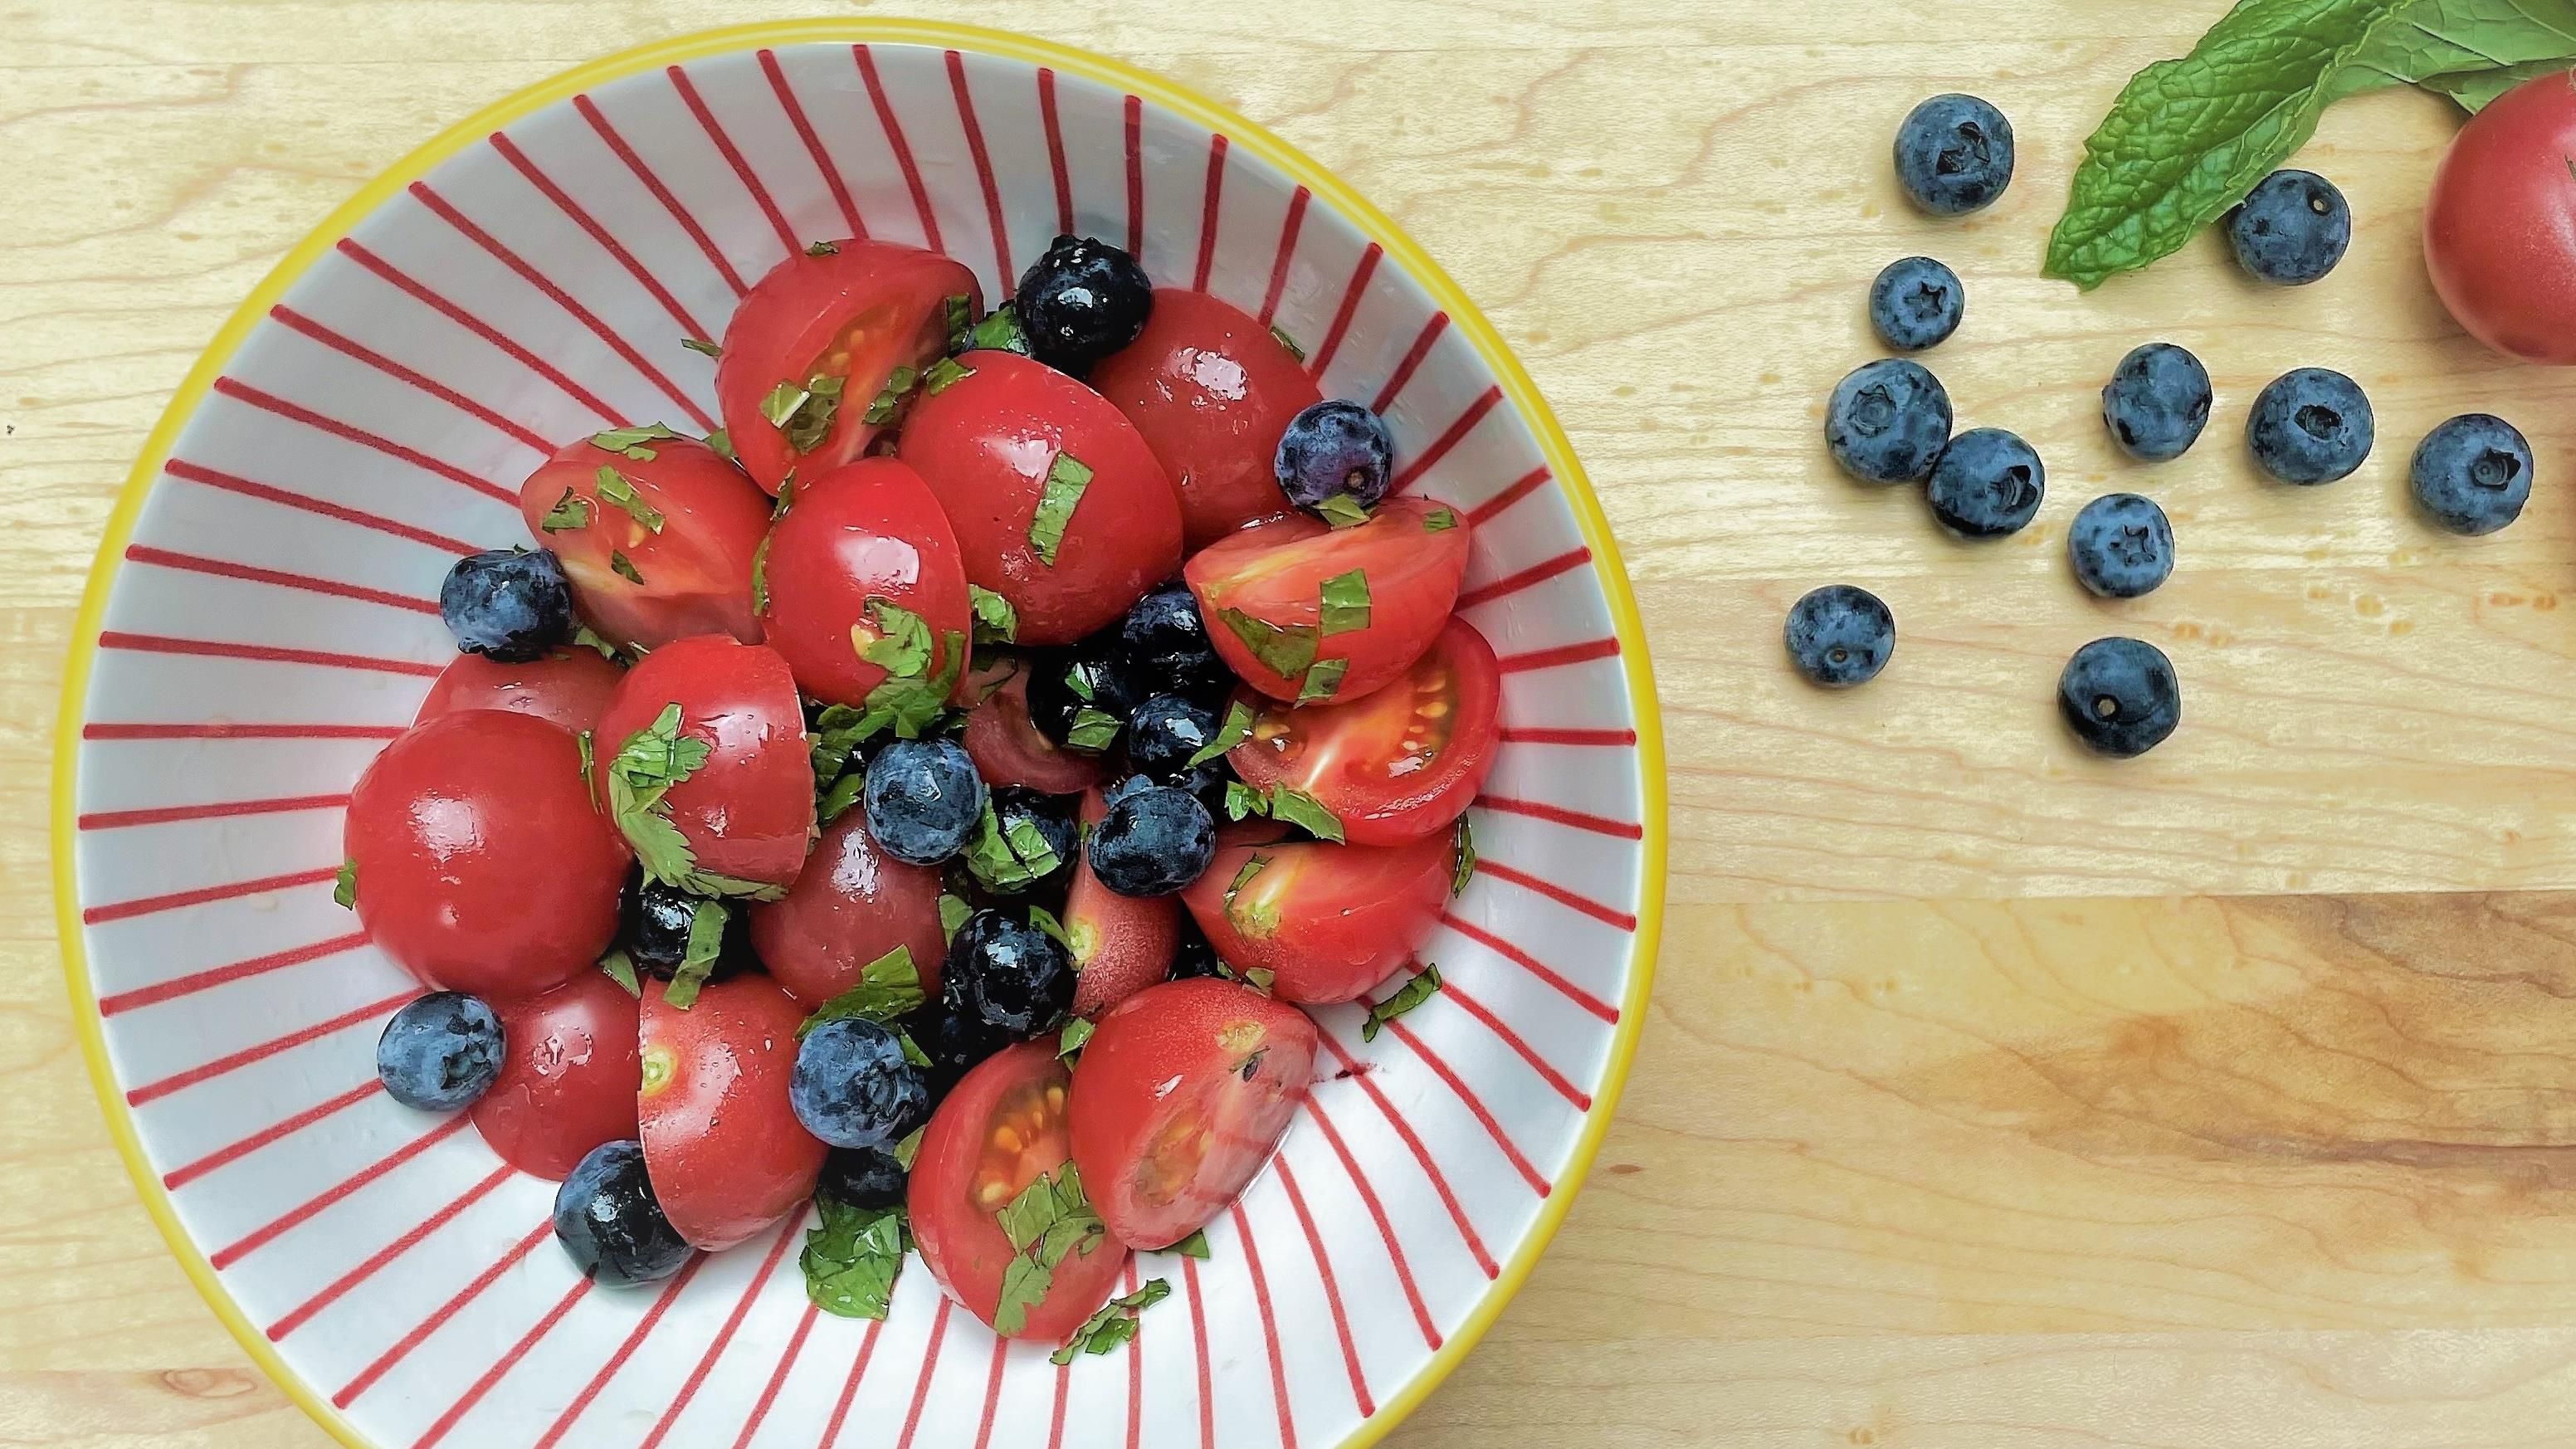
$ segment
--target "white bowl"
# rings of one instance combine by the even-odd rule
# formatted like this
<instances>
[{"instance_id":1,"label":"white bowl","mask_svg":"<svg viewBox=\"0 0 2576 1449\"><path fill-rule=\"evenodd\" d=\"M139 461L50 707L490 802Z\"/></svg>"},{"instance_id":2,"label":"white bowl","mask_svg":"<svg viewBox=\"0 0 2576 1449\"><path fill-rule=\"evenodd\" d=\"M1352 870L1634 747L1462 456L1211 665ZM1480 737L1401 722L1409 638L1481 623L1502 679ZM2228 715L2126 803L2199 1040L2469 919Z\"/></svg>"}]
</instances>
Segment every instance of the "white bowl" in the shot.
<instances>
[{"instance_id":1,"label":"white bowl","mask_svg":"<svg viewBox=\"0 0 2576 1449\"><path fill-rule=\"evenodd\" d=\"M1392 1427L1486 1329L1556 1226L1600 1139L1642 1023L1663 881L1662 763L1643 637L1608 531L1563 435L1521 368L1455 285L1383 215L1278 139L1198 96L1103 59L1004 34L913 22L825 21L690 35L578 68L472 117L373 181L291 253L223 328L156 428L109 525L70 665L58 752L57 893L76 1012L112 1129L174 1251L244 1347L328 1429L353 1445L1143 1445L1361 1445ZM375 1086L371 1051L383 1016L416 989L330 900L346 790L452 652L432 601L454 551L525 541L514 489L552 441L631 421L712 427L711 364L678 339L718 336L742 289L795 245L866 231L941 246L978 269L989 297L1065 228L1126 244L1159 282L1207 287L1302 341L1327 393L1368 401L1390 419L1404 485L1459 506L1476 524L1465 611L1505 659L1505 746L1474 820L1485 865L1428 948L1450 990L1366 1045L1355 1006L1323 1013L1333 1063L1272 1166L1212 1229L1209 1261L1144 1254L1133 1272L1173 1283L1133 1347L1057 1370L1040 1347L1005 1348L915 1266L881 1327L814 1314L802 1295L793 1223L652 1290L592 1289L546 1239L552 1184L509 1172L463 1123L402 1109Z\"/></svg>"}]
</instances>

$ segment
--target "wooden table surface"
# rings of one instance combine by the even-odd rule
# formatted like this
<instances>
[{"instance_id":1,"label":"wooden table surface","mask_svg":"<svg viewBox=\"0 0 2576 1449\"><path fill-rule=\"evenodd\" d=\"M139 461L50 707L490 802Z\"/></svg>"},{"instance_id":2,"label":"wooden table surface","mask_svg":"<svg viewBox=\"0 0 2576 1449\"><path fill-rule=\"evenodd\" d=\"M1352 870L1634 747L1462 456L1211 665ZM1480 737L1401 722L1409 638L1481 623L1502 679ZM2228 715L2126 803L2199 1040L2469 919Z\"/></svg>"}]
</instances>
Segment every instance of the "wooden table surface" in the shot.
<instances>
[{"instance_id":1,"label":"wooden table surface","mask_svg":"<svg viewBox=\"0 0 2576 1449\"><path fill-rule=\"evenodd\" d=\"M1663 972L1627 1104L1565 1233L1492 1337L1392 1443L1410 1449L1477 1446L2435 1446L2576 1444L2576 671L2570 659L2576 379L2499 364L2454 330L2421 279L2418 206L2455 116L2434 99L2392 92L2336 108L2305 160L2344 186L2359 218L2352 256L2317 287L2265 293L2232 276L2214 241L2089 297L2035 275L2080 140L2131 70L2187 47L2221 0L1593 0L1302 0L1295 28L1207 0L953 0L928 9L1116 53L1224 97L1341 172L1409 227L1488 310L1567 422L1628 554L1661 672L1676 832ZM108 1143L73 1047L48 902L47 765L62 653L109 499L195 352L272 261L368 175L472 108L604 50L772 9L676 0L8 0L0 17L0 996L0 1445L303 1447L327 1442L237 1352L161 1250ZM1918 249L1952 261L1971 290L1967 328L1933 357L1969 423L2013 426L2048 457L2054 492L2036 527L1976 548L1939 536L1917 499L1842 482L1819 443L1824 396L1870 349L1861 298L1879 264ZM1910 215L1890 182L1887 137L1914 100L1954 87L1989 95L2017 122L2021 177L1991 214L1945 226ZM2468 409L2513 417L2541 450L2541 492L2512 532L2472 543L2430 533L2405 504L2405 458L2430 423ZM2352 481L2315 492L2260 485L2235 438L2259 383L2302 363L2345 368L2372 390L2382 446ZM2188 689L2183 733L2127 766L2082 759L2052 719L2052 681L2074 645L2115 631L2161 643ZM2161 336L2195 348L2219 380L2219 415L2198 451L2155 471L2114 459L2094 391L2128 346ZM1793 681L1777 641L1784 606L1833 579L1882 590L1905 629L1894 668L1872 688L1829 698ZM2183 572L2139 604L2087 601L2061 559L2073 509L2114 486L2158 494L2179 527Z\"/></svg>"}]
</instances>

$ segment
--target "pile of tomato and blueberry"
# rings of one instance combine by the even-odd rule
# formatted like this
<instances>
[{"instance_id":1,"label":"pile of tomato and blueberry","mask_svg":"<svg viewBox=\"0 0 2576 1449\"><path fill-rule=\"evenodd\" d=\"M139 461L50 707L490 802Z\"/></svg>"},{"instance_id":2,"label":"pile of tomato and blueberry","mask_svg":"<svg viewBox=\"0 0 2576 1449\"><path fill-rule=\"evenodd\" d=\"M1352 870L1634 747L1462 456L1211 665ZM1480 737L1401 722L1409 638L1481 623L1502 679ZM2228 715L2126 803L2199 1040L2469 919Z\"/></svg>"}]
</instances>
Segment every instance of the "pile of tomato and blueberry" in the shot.
<instances>
[{"instance_id":1,"label":"pile of tomato and blueberry","mask_svg":"<svg viewBox=\"0 0 2576 1449\"><path fill-rule=\"evenodd\" d=\"M1164 1287L1109 1301L1130 1249L1206 1251L1198 1230L1263 1167L1309 1080L1319 1034L1300 1006L1358 1000L1404 969L1474 862L1464 817L1498 741L1499 669L1485 639L1454 615L1470 529L1452 509L1387 492L1394 458L1384 423L1359 404L1322 398L1288 340L1212 295L1154 287L1122 250L1063 237L989 313L971 272L941 255L874 240L815 244L758 283L713 351L724 429L704 440L648 423L571 440L527 478L520 505L536 543L461 559L440 593L460 654L352 793L340 890L376 945L434 990L399 1011L379 1042L380 1078L403 1104L464 1111L506 1162L560 1182L554 1228L578 1268L605 1283L647 1283L818 1203L802 1262L813 1300L837 1314L881 1317L909 1245L948 1292L1000 1332L1105 1352ZM1427 966L1373 1009L1372 1025L1438 990Z\"/></svg>"}]
</instances>

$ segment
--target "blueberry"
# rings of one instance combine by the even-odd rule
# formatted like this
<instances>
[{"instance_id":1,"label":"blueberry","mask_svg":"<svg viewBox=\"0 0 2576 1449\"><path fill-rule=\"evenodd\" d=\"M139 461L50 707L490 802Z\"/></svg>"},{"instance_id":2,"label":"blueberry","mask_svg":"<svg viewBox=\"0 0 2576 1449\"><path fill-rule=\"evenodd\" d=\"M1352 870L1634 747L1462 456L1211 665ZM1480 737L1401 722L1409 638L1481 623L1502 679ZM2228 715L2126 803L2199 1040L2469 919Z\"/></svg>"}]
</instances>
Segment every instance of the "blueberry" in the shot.
<instances>
[{"instance_id":1,"label":"blueberry","mask_svg":"<svg viewBox=\"0 0 2576 1449\"><path fill-rule=\"evenodd\" d=\"M885 1148L898 1141L927 1119L931 1105L927 1084L919 1068L906 1058L895 1030L861 1017L840 1017L815 1025L798 1046L790 1082L790 1103L805 1129L826 1143L839 1148Z\"/></svg>"},{"instance_id":2,"label":"blueberry","mask_svg":"<svg viewBox=\"0 0 2576 1449\"><path fill-rule=\"evenodd\" d=\"M2079 582L2096 596L2120 599L2138 598L2159 588L2171 574L2175 557L2174 534L2165 512L2154 502L2137 494L2121 493L2097 498L2080 510L2068 534L2069 558Z\"/></svg>"},{"instance_id":3,"label":"blueberry","mask_svg":"<svg viewBox=\"0 0 2576 1449\"><path fill-rule=\"evenodd\" d=\"M1878 274L1869 293L1869 315L1874 330L1890 347L1917 352L1937 345L1955 333L1964 315L1964 287L1950 267L1930 257L1912 256L1891 263Z\"/></svg>"},{"instance_id":4,"label":"blueberry","mask_svg":"<svg viewBox=\"0 0 2576 1449\"><path fill-rule=\"evenodd\" d=\"M1154 787L1155 782L1140 774L1131 774L1113 781L1103 787L1103 808L1114 806L1130 796Z\"/></svg>"},{"instance_id":5,"label":"blueberry","mask_svg":"<svg viewBox=\"0 0 2576 1449\"><path fill-rule=\"evenodd\" d=\"M467 555L453 564L439 591L440 613L461 651L505 662L528 662L570 642L576 625L568 580L555 555L545 550L501 549Z\"/></svg>"},{"instance_id":6,"label":"blueberry","mask_svg":"<svg viewBox=\"0 0 2576 1449\"><path fill-rule=\"evenodd\" d=\"M2263 179L2227 218L2227 235L2240 267L2260 281L2287 287L2312 283L2327 275L2344 255L2352 235L2351 211L2341 191L2321 176L2303 170L2283 169Z\"/></svg>"},{"instance_id":7,"label":"blueberry","mask_svg":"<svg viewBox=\"0 0 2576 1449\"><path fill-rule=\"evenodd\" d=\"M1156 784L1183 785L1191 773L1190 759L1216 737L1221 723L1215 709L1180 695L1158 694L1139 703L1131 714L1127 735L1129 764Z\"/></svg>"},{"instance_id":8,"label":"blueberry","mask_svg":"<svg viewBox=\"0 0 2576 1449\"><path fill-rule=\"evenodd\" d=\"M1001 787L991 791L991 800L1001 837L1007 846L1033 829L1044 849L1012 847L1012 857L1022 869L1036 873L1028 880L984 881L988 886L1015 894L1031 888L1068 867L1078 850L1079 832L1066 800L1018 787Z\"/></svg>"},{"instance_id":9,"label":"blueberry","mask_svg":"<svg viewBox=\"0 0 2576 1449\"><path fill-rule=\"evenodd\" d=\"M1065 948L1039 929L988 908L970 915L949 943L942 970L943 1006L984 1029L1022 1039L1054 1023L1070 1005L1075 977Z\"/></svg>"},{"instance_id":10,"label":"blueberry","mask_svg":"<svg viewBox=\"0 0 2576 1449\"><path fill-rule=\"evenodd\" d=\"M605 1143L591 1150L562 1182L555 1197L551 1223L559 1241L582 1275L609 1286L633 1286L670 1277L687 1261L692 1250L668 1220L649 1181L640 1142L625 1140Z\"/></svg>"},{"instance_id":11,"label":"blueberry","mask_svg":"<svg viewBox=\"0 0 2576 1449\"><path fill-rule=\"evenodd\" d=\"M1206 805L1185 790L1163 786L1150 786L1123 794L1091 832L1087 845L1089 867L1104 887L1117 894L1133 897L1168 895L1187 887L1206 871L1215 851L1214 824Z\"/></svg>"},{"instance_id":12,"label":"blueberry","mask_svg":"<svg viewBox=\"0 0 2576 1449\"><path fill-rule=\"evenodd\" d=\"M1887 605L1873 594L1851 585L1834 585L1815 590L1800 599L1789 611L1784 638L1793 663L1809 681L1830 688L1847 688L1877 677L1891 658L1896 642L1895 620Z\"/></svg>"},{"instance_id":13,"label":"blueberry","mask_svg":"<svg viewBox=\"0 0 2576 1449\"><path fill-rule=\"evenodd\" d=\"M895 741L884 748L866 767L863 796L868 832L893 858L921 865L938 864L957 854L978 831L987 798L987 790L966 750L954 739L942 737Z\"/></svg>"},{"instance_id":14,"label":"blueberry","mask_svg":"<svg viewBox=\"0 0 2576 1449\"><path fill-rule=\"evenodd\" d=\"M2154 646L2134 639L2108 638L2092 642L2076 652L2060 678L2058 691L2060 711L2076 735L2097 752L2119 758L2133 758L2155 748L2173 733L2181 718L2181 697L2178 680L2168 657Z\"/></svg>"},{"instance_id":15,"label":"blueberry","mask_svg":"<svg viewBox=\"0 0 2576 1449\"><path fill-rule=\"evenodd\" d=\"M491 1007L477 997L454 991L442 991L420 996L394 1013L379 1039L376 1056L379 1079L387 1093L404 1106L431 1111L452 1111L472 1104L492 1085L502 1065L504 1042L501 1024Z\"/></svg>"},{"instance_id":16,"label":"blueberry","mask_svg":"<svg viewBox=\"0 0 2576 1449\"><path fill-rule=\"evenodd\" d=\"M1222 665L1192 593L1187 584L1176 579L1148 591L1129 610L1118 628L1118 645L1133 667L1135 686L1146 692L1170 692L1206 695L1230 686L1232 677Z\"/></svg>"},{"instance_id":17,"label":"blueberry","mask_svg":"<svg viewBox=\"0 0 2576 1449\"><path fill-rule=\"evenodd\" d=\"M1938 379L1920 364L1900 359L1879 359L1856 369L1836 386L1828 406L1825 440L1838 464L1856 479L1880 483L1920 481L1928 477L1950 434L1953 418L1950 399Z\"/></svg>"},{"instance_id":18,"label":"blueberry","mask_svg":"<svg viewBox=\"0 0 2576 1449\"><path fill-rule=\"evenodd\" d=\"M2443 528L2464 535L2485 535L2502 529L2520 517L2531 492L2534 457L2527 440L2513 425L2490 414L2470 414L2452 418L2433 428L2414 453L2410 470L2413 491L2419 506Z\"/></svg>"},{"instance_id":19,"label":"blueberry","mask_svg":"<svg viewBox=\"0 0 2576 1449\"><path fill-rule=\"evenodd\" d=\"M941 1001L916 1019L915 1040L933 1063L926 1075L934 1097L944 1096L967 1071L1013 1041L1012 1036L985 1025L945 981Z\"/></svg>"},{"instance_id":20,"label":"blueberry","mask_svg":"<svg viewBox=\"0 0 2576 1449\"><path fill-rule=\"evenodd\" d=\"M1083 710L1089 709L1122 727L1142 693L1138 668L1120 645L1116 631L1102 631L1065 649L1043 652L1033 658L1026 690L1031 721L1053 744L1087 753L1101 753L1115 743L1116 735Z\"/></svg>"},{"instance_id":21,"label":"blueberry","mask_svg":"<svg viewBox=\"0 0 2576 1449\"><path fill-rule=\"evenodd\" d=\"M1015 293L1016 312L1037 360L1076 375L1135 340L1146 324L1153 302L1151 284L1134 257L1121 249L1093 238L1059 235L1043 256L1021 276Z\"/></svg>"},{"instance_id":22,"label":"blueberry","mask_svg":"<svg viewBox=\"0 0 2576 1449\"><path fill-rule=\"evenodd\" d=\"M1373 507L1385 496L1391 476L1392 442L1384 423L1371 410L1349 400L1330 399L1308 406L1291 419L1279 441L1274 458L1275 477L1291 502L1312 510L1339 494L1364 508Z\"/></svg>"},{"instance_id":23,"label":"blueberry","mask_svg":"<svg viewBox=\"0 0 2576 1449\"><path fill-rule=\"evenodd\" d=\"M1981 210L2000 197L2012 179L2014 168L2014 134L2009 120L1990 103L1972 96L1944 93L1918 104L1900 126L1893 151L1899 183L1916 206L1933 215L1954 216Z\"/></svg>"},{"instance_id":24,"label":"blueberry","mask_svg":"<svg viewBox=\"0 0 2576 1449\"><path fill-rule=\"evenodd\" d=\"M1957 435L1942 452L1930 479L1926 493L1935 514L1944 525L1967 538L1993 538L2017 533L2033 519L2045 496L2045 468L2038 454L2019 436L2004 429L1980 428Z\"/></svg>"},{"instance_id":25,"label":"blueberry","mask_svg":"<svg viewBox=\"0 0 2576 1449\"><path fill-rule=\"evenodd\" d=\"M1221 959L1187 913L1183 911L1180 922L1180 936L1169 972L1169 979L1176 980L1226 976L1230 974Z\"/></svg>"},{"instance_id":26,"label":"blueberry","mask_svg":"<svg viewBox=\"0 0 2576 1449\"><path fill-rule=\"evenodd\" d=\"M2371 406L2358 384L2344 374L2323 368L2302 368L2283 375L2265 387L2256 399L2247 424L2248 444L2257 463L2279 481L2309 486L2337 481L2355 471L2370 453L2376 433Z\"/></svg>"},{"instance_id":27,"label":"blueberry","mask_svg":"<svg viewBox=\"0 0 2576 1449\"><path fill-rule=\"evenodd\" d=\"M2186 348L2158 341L2136 347L2123 358L2102 393L2104 420L2117 444L2132 457L2145 461L2168 461L2189 450L2205 426L2214 400L2211 382L2205 367Z\"/></svg>"},{"instance_id":28,"label":"blueberry","mask_svg":"<svg viewBox=\"0 0 2576 1449\"><path fill-rule=\"evenodd\" d=\"M908 1185L906 1170L888 1151L871 1148L836 1148L827 1155L815 1192L856 1208L875 1209L899 1205L905 1201Z\"/></svg>"},{"instance_id":29,"label":"blueberry","mask_svg":"<svg viewBox=\"0 0 2576 1449\"><path fill-rule=\"evenodd\" d=\"M624 945L632 961L666 979L683 961L698 899L676 888L647 878L628 892Z\"/></svg>"}]
</instances>

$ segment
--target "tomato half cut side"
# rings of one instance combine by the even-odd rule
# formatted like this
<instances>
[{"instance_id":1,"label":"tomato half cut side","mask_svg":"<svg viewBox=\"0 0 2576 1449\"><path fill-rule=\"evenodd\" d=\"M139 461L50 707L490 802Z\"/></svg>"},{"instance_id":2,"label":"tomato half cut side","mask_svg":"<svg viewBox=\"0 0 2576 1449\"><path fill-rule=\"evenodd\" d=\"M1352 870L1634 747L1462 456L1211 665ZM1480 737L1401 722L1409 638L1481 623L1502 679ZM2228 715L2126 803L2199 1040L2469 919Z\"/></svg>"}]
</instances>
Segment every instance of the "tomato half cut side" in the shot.
<instances>
[{"instance_id":1,"label":"tomato half cut side","mask_svg":"<svg viewBox=\"0 0 2576 1449\"><path fill-rule=\"evenodd\" d=\"M1317 384L1279 338L1253 316L1208 293L1158 287L1145 328L1133 343L1095 366L1086 380L1130 420L1169 473L1183 512L1186 548L1200 548L1247 522L1285 512L1290 506L1274 474L1274 450L1292 417L1322 399Z\"/></svg>"},{"instance_id":2,"label":"tomato half cut side","mask_svg":"<svg viewBox=\"0 0 2576 1449\"><path fill-rule=\"evenodd\" d=\"M988 784L996 786L1016 785L1050 794L1070 794L1095 787L1107 777L1106 759L1061 748L1040 731L1032 720L1027 699L1027 662L1016 658L1009 661L1006 672L967 716L961 741Z\"/></svg>"},{"instance_id":3,"label":"tomato half cut side","mask_svg":"<svg viewBox=\"0 0 2576 1449\"><path fill-rule=\"evenodd\" d=\"M579 615L611 643L649 648L686 636L718 632L752 643L763 637L752 607L751 579L757 550L769 527L768 501L739 468L705 443L661 430L627 429L587 436L562 446L523 482L518 503L528 530L563 563Z\"/></svg>"},{"instance_id":4,"label":"tomato half cut side","mask_svg":"<svg viewBox=\"0 0 2576 1449\"><path fill-rule=\"evenodd\" d=\"M1305 513L1283 517L1225 536L1190 559L1184 571L1220 656L1245 682L1272 698L1308 704L1358 699L1391 682L1428 649L1452 613L1467 562L1470 529L1462 515L1444 505L1410 497L1383 502L1367 522L1338 530Z\"/></svg>"},{"instance_id":5,"label":"tomato half cut side","mask_svg":"<svg viewBox=\"0 0 2576 1449\"><path fill-rule=\"evenodd\" d=\"M867 832L862 809L853 808L827 826L784 899L748 907L748 932L756 954L777 982L805 1004L816 1007L858 984L866 966L900 946L908 951L928 999L938 1000L940 966L947 946L937 907L943 884L938 869L906 863L887 855Z\"/></svg>"},{"instance_id":6,"label":"tomato half cut side","mask_svg":"<svg viewBox=\"0 0 2576 1449\"><path fill-rule=\"evenodd\" d=\"M511 1167L559 1182L587 1153L603 1143L635 1138L638 1130L637 1094L641 1082L637 999L604 974L592 970L545 994L496 1006L504 1033L504 1065L490 1088L468 1111L483 1140Z\"/></svg>"},{"instance_id":7,"label":"tomato half cut side","mask_svg":"<svg viewBox=\"0 0 2576 1449\"><path fill-rule=\"evenodd\" d=\"M1454 860L1450 839L1437 835L1403 845L1382 847L1306 842L1220 848L1205 876L1182 893L1184 902L1220 958L1239 970L1258 968L1274 972L1272 990L1281 999L1310 1005L1355 1000L1409 962L1436 924L1453 882Z\"/></svg>"},{"instance_id":8,"label":"tomato half cut side","mask_svg":"<svg viewBox=\"0 0 2576 1449\"><path fill-rule=\"evenodd\" d=\"M1157 984L1131 996L1100 1019L1075 1068L1071 1136L1075 1162L1102 1218L1123 1242L1161 1247L1181 1240L1226 1207L1267 1163L1311 1080L1319 1034L1300 1010L1238 982L1201 978Z\"/></svg>"},{"instance_id":9,"label":"tomato half cut side","mask_svg":"<svg viewBox=\"0 0 2576 1449\"><path fill-rule=\"evenodd\" d=\"M891 458L865 458L796 486L788 507L771 528L754 587L769 641L787 660L800 690L827 702L859 707L889 672L864 651L909 628L896 609L919 619L929 633L930 657L915 667L922 678L956 677L968 667L972 616L956 538L936 498L913 469Z\"/></svg>"},{"instance_id":10,"label":"tomato half cut side","mask_svg":"<svg viewBox=\"0 0 2576 1449\"><path fill-rule=\"evenodd\" d=\"M949 1295L990 1326L998 1311L1004 1274L1016 1253L997 1216L1042 1175L1059 1178L1072 1163L1068 1118L1070 1077L1051 1039L1008 1046L967 1072L933 1115L918 1146L907 1192L911 1223L924 1262ZM1027 1311L1016 1338L1061 1342L1106 1301L1129 1254L1124 1242L1110 1235L1086 1253L1069 1252L1053 1267L1045 1296Z\"/></svg>"},{"instance_id":11,"label":"tomato half cut side","mask_svg":"<svg viewBox=\"0 0 2576 1449\"><path fill-rule=\"evenodd\" d=\"M691 1245L710 1252L740 1243L806 1202L829 1150L795 1116L788 1091L806 1008L765 977L745 975L706 984L686 1010L669 1004L661 981L648 982L640 1013L639 1132L651 1182L673 1226Z\"/></svg>"},{"instance_id":12,"label":"tomato half cut side","mask_svg":"<svg viewBox=\"0 0 2576 1449\"><path fill-rule=\"evenodd\" d=\"M1237 697L1256 712L1250 734L1228 754L1240 778L1258 790L1281 784L1312 796L1339 818L1349 844L1393 846L1446 830L1475 799L1492 764L1499 738L1500 673L1494 651L1475 628L1453 617L1426 653L1393 682L1350 702L1297 708L1244 691Z\"/></svg>"},{"instance_id":13,"label":"tomato half cut side","mask_svg":"<svg viewBox=\"0 0 2576 1449\"><path fill-rule=\"evenodd\" d=\"M775 649L718 636L702 636L663 645L628 671L597 729L594 746L597 798L614 810L610 773L622 748L655 728L666 709L679 706L678 733L707 746L705 760L664 794L655 809L675 827L686 849L681 860L647 858L647 870L673 865L757 885L786 885L795 879L806 855L814 818L814 779L802 709L786 660Z\"/></svg>"}]
</instances>

